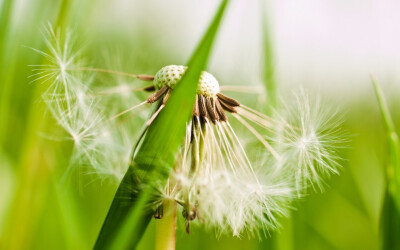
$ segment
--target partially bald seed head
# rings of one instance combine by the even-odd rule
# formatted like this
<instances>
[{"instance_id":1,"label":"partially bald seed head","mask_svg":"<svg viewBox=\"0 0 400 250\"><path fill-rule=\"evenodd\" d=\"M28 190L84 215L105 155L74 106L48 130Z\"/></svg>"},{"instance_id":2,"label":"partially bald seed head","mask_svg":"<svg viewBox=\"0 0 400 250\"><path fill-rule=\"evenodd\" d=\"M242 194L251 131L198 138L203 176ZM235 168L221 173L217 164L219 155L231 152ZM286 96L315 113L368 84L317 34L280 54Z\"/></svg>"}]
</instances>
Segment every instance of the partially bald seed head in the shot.
<instances>
[{"instance_id":1,"label":"partially bald seed head","mask_svg":"<svg viewBox=\"0 0 400 250\"><path fill-rule=\"evenodd\" d=\"M181 79L187 68L187 66L175 65L171 65L161 68L156 74L153 82L156 88L160 89L166 86L172 89L174 88L177 82ZM212 97L212 98L216 97L220 90L218 82L214 76L207 72L203 71L202 70L198 84L197 93L206 97Z\"/></svg>"}]
</instances>

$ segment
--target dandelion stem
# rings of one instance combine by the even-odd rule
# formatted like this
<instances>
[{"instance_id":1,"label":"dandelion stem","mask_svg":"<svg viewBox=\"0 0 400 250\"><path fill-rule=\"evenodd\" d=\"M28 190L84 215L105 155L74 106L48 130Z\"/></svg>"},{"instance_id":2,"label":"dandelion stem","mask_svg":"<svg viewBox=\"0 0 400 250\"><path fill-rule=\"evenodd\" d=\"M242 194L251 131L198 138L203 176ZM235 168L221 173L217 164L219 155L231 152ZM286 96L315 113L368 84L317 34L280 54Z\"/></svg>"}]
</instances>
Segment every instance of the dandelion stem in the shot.
<instances>
[{"instance_id":1,"label":"dandelion stem","mask_svg":"<svg viewBox=\"0 0 400 250\"><path fill-rule=\"evenodd\" d=\"M167 199L163 201L163 218L156 221L156 245L155 250L171 250L175 249L176 239L176 231L177 209L177 205L175 201L171 199Z\"/></svg>"}]
</instances>

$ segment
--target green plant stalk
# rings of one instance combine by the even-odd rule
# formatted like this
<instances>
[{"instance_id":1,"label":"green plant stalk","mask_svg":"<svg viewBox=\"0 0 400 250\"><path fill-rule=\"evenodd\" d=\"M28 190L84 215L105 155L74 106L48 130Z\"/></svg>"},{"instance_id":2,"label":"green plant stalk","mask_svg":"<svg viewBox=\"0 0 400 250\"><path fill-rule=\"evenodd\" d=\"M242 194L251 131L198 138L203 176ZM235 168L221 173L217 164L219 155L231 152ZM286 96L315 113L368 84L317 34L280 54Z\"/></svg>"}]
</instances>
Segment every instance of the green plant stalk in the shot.
<instances>
[{"instance_id":1,"label":"green plant stalk","mask_svg":"<svg viewBox=\"0 0 400 250\"><path fill-rule=\"evenodd\" d=\"M0 111L3 120L8 120L9 107L8 107L10 100L10 94L13 84L6 80L7 76L7 70L5 69L7 65L6 61L8 57L6 51L8 51L7 44L8 46L8 33L9 27L11 23L11 19L13 6L13 0L4 0L0 6L0 68L0 78L2 82L0 85ZM7 122L2 122L0 126L0 146L3 146L3 138L8 134L4 134L7 129Z\"/></svg>"},{"instance_id":2,"label":"green plant stalk","mask_svg":"<svg viewBox=\"0 0 400 250\"><path fill-rule=\"evenodd\" d=\"M395 202L392 195L390 193L388 188L386 188L385 191L382 208L380 221L382 237L382 249L392 250L393 249L400 249L400 214L397 209Z\"/></svg>"},{"instance_id":3,"label":"green plant stalk","mask_svg":"<svg viewBox=\"0 0 400 250\"><path fill-rule=\"evenodd\" d=\"M172 93L168 103L149 127L141 145L134 156L126 174L117 191L94 248L99 249L128 249L136 247L148 224L154 211L148 204L154 193L152 182L156 182L161 186L165 184L171 169L175 162L175 157L185 136L186 124L191 116L196 93L198 80L202 70L204 70L219 26L228 1L223 0L217 13L202 40L189 61L187 71Z\"/></svg>"},{"instance_id":4,"label":"green plant stalk","mask_svg":"<svg viewBox=\"0 0 400 250\"><path fill-rule=\"evenodd\" d=\"M162 205L163 207L163 215L162 219L156 220L156 245L155 250L171 250L175 249L176 241L176 234L177 212L177 205L175 201L169 199L164 201Z\"/></svg>"},{"instance_id":5,"label":"green plant stalk","mask_svg":"<svg viewBox=\"0 0 400 250\"><path fill-rule=\"evenodd\" d=\"M263 45L264 58L263 73L263 79L266 92L267 96L268 111L270 112L273 108L276 108L277 102L277 85L275 79L274 59L269 24L267 16L267 10L266 5L267 5L266 1L261 0L262 18L262 23Z\"/></svg>"},{"instance_id":6,"label":"green plant stalk","mask_svg":"<svg viewBox=\"0 0 400 250\"><path fill-rule=\"evenodd\" d=\"M0 6L0 55L4 55L3 54L6 49L5 46L7 42L7 36L11 22L11 19L13 7L13 1L11 0L4 0Z\"/></svg>"},{"instance_id":7,"label":"green plant stalk","mask_svg":"<svg viewBox=\"0 0 400 250\"><path fill-rule=\"evenodd\" d=\"M382 91L374 79L372 77L372 81L382 116L383 122L387 136L387 140L389 160L386 166L386 179L386 184L380 220L382 237L382 249L400 249L400 188L400 149L398 136L395 131L395 127Z\"/></svg>"},{"instance_id":8,"label":"green plant stalk","mask_svg":"<svg viewBox=\"0 0 400 250\"><path fill-rule=\"evenodd\" d=\"M293 215L291 211L287 218L283 218L281 226L282 226L282 232L276 233L273 234L277 238L273 241L276 243L275 248L275 249L284 250L290 250L294 249L294 235L295 231L294 228Z\"/></svg>"},{"instance_id":9,"label":"green plant stalk","mask_svg":"<svg viewBox=\"0 0 400 250\"><path fill-rule=\"evenodd\" d=\"M389 157L389 161L386 167L386 177L388 185L389 192L393 197L398 209L400 214L400 147L399 138L395 130L395 127L388 107L381 89L380 89L378 85L374 79L372 79L376 95L381 112L382 118L386 133L387 137L388 151Z\"/></svg>"},{"instance_id":10,"label":"green plant stalk","mask_svg":"<svg viewBox=\"0 0 400 250\"><path fill-rule=\"evenodd\" d=\"M68 16L70 12L71 8L70 8L72 0L61 0L61 5L60 3L59 11L56 22L55 23L55 28L60 28L64 27L67 20L68 20Z\"/></svg>"},{"instance_id":11,"label":"green plant stalk","mask_svg":"<svg viewBox=\"0 0 400 250\"><path fill-rule=\"evenodd\" d=\"M268 1L260 0L262 20L262 28L263 50L263 80L267 98L267 105L266 112L271 114L273 110L277 107L277 85L275 77L274 58L273 52L273 48L270 29L270 24L269 19L267 14L268 6ZM283 229L281 233L271 232L268 238L266 236L260 244L260 247L267 249L272 249L289 250L293 249L293 225L292 219L289 214L289 218L283 218Z\"/></svg>"}]
</instances>

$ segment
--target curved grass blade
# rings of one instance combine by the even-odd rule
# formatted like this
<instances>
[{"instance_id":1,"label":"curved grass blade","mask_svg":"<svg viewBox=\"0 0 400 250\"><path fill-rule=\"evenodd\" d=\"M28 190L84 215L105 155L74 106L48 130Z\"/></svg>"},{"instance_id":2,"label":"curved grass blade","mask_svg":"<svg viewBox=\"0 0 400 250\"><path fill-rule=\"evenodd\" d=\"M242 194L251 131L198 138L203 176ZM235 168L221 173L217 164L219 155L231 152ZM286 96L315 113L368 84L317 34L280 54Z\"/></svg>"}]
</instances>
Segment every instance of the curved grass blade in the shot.
<instances>
[{"instance_id":1,"label":"curved grass blade","mask_svg":"<svg viewBox=\"0 0 400 250\"><path fill-rule=\"evenodd\" d=\"M163 186L175 162L175 157L185 136L186 123L190 118L201 71L205 69L214 40L228 1L223 0L212 22L189 62L188 69L175 89L165 107L150 126L142 143L133 158L130 166L117 191L108 214L96 243L95 249L126 249L135 248L144 232L152 216L153 212L149 204L154 192L152 183L156 182Z\"/></svg>"}]
</instances>

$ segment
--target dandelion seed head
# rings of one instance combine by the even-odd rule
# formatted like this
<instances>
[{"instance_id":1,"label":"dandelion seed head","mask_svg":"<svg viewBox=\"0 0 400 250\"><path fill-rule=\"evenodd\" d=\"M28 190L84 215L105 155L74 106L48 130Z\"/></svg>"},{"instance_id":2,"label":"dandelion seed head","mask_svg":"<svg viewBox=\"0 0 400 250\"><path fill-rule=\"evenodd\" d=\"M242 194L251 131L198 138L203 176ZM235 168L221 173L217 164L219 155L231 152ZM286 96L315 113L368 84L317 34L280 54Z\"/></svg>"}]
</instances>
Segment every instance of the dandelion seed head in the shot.
<instances>
[{"instance_id":1,"label":"dandelion seed head","mask_svg":"<svg viewBox=\"0 0 400 250\"><path fill-rule=\"evenodd\" d=\"M187 66L175 65L170 65L164 67L157 72L154 79L154 84L159 90L164 86L168 86L169 88L173 89L178 81L180 80L187 69ZM198 85L197 93L204 96L209 97L215 97L220 91L219 83L213 75L205 71L202 71L200 77Z\"/></svg>"},{"instance_id":2,"label":"dandelion seed head","mask_svg":"<svg viewBox=\"0 0 400 250\"><path fill-rule=\"evenodd\" d=\"M192 117L186 128L186 136L171 174L165 186L161 180L154 182L160 200L174 200L181 205L187 225L197 217L199 221L221 233L231 233L236 236L257 235L262 227L266 232L278 228L278 217L287 215L294 194L301 192L309 185L321 187L325 177L338 172L337 144L341 142L341 137L337 135L338 125L335 117L321 109L319 102L311 102L309 98L297 97L295 108L288 108L288 114L274 119L243 105L236 100L221 93L218 81L209 73L203 71L200 75ZM99 93L73 69L90 69L77 65L77 52L72 49L70 37L62 43L58 34L49 31L50 38L47 42L49 52L39 52L50 62L46 65L40 65L35 69L37 78L51 83L43 98L57 123L68 133L68 140L75 142L70 166L84 165L92 167L90 171L101 176L111 176L120 180L128 167L135 138L133 131L141 124L139 119L122 119L122 116L139 107L158 101L159 107L146 124L150 125L165 106L172 91L187 70L187 66L171 65L161 68L154 77L153 86L142 88L134 88L124 81L111 88L98 87ZM228 115L233 116L247 133L245 138L236 133L228 119ZM155 92L139 104L134 103L140 99L132 93L134 89L142 89ZM258 162L247 153L255 148L262 150L268 162ZM152 75L137 79L153 80ZM108 70L96 70L103 73ZM248 147L245 141L253 145ZM163 204L156 200L157 205Z\"/></svg>"},{"instance_id":3,"label":"dandelion seed head","mask_svg":"<svg viewBox=\"0 0 400 250\"><path fill-rule=\"evenodd\" d=\"M176 166L170 179L176 188L175 200L187 200L195 208L198 219L208 227L213 228L220 234L230 233L238 237L245 235L253 236L258 235L260 227L267 231L275 229L278 225L278 217L286 215L288 210L288 204L291 199L293 191L289 184L277 176L261 174L256 173L253 165L247 155L241 142L230 125L228 121L205 122L200 130L201 119L195 118L191 126L187 126L186 142L181 156L182 162ZM203 144L203 149L199 146Z\"/></svg>"}]
</instances>

